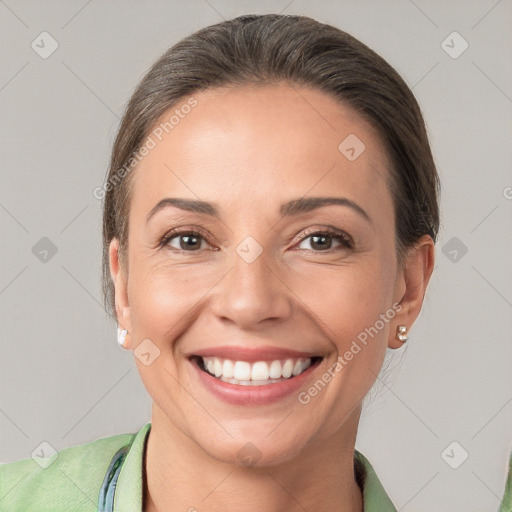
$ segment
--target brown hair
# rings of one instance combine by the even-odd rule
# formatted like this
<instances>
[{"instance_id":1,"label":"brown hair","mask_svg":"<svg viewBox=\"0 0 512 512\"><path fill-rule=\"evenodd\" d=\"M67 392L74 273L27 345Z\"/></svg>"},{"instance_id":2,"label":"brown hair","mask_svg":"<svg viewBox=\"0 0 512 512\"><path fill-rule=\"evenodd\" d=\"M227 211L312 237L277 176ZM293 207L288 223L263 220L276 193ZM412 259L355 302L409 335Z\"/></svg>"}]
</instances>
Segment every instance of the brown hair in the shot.
<instances>
[{"instance_id":1,"label":"brown hair","mask_svg":"<svg viewBox=\"0 0 512 512\"><path fill-rule=\"evenodd\" d=\"M109 244L114 237L118 239L120 264L127 270L128 225L131 191L131 169L136 161L134 156L157 121L168 109L194 92L210 87L285 82L318 89L349 105L376 128L387 150L391 163L389 187L394 201L396 229L395 245L399 264L403 265L406 253L423 235L428 234L436 242L439 226L439 180L420 108L412 92L392 66L360 41L337 28L304 16L268 14L264 15L245 15L204 28L183 39L166 51L153 65L139 83L128 103L114 144L106 182L104 186L102 287L107 311L115 320L114 286L110 275L109 258Z\"/></svg>"}]
</instances>

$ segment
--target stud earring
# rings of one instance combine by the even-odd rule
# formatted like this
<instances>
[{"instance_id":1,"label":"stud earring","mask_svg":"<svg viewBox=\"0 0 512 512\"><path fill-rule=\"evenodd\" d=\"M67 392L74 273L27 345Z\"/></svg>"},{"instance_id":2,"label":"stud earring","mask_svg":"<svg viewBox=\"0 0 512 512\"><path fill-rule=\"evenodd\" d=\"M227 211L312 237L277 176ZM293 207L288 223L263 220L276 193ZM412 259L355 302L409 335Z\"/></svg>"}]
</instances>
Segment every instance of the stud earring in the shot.
<instances>
[{"instance_id":1,"label":"stud earring","mask_svg":"<svg viewBox=\"0 0 512 512\"><path fill-rule=\"evenodd\" d=\"M407 327L403 325L399 325L398 327L397 325L397 335L396 335L398 339L399 340L403 343L404 343L408 340L408 336L406 335L407 331Z\"/></svg>"},{"instance_id":2,"label":"stud earring","mask_svg":"<svg viewBox=\"0 0 512 512\"><path fill-rule=\"evenodd\" d=\"M125 340L127 332L127 330L125 329L121 329L118 325L117 330L117 340L119 345L124 348Z\"/></svg>"}]
</instances>

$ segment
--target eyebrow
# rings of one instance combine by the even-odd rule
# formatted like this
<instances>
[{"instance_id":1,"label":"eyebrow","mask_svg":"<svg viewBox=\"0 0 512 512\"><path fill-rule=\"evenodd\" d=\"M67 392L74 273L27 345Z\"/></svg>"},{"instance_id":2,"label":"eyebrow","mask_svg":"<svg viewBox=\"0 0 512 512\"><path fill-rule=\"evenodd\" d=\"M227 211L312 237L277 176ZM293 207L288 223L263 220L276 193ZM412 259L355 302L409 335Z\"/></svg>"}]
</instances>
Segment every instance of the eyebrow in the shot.
<instances>
[{"instance_id":1,"label":"eyebrow","mask_svg":"<svg viewBox=\"0 0 512 512\"><path fill-rule=\"evenodd\" d=\"M347 198L341 197L308 197L292 200L280 206L280 214L285 217L308 212L329 205L339 205L351 208L372 225L372 220L368 214L363 208L353 201ZM216 204L199 200L166 197L159 201L152 209L147 216L147 222L159 211L168 207L173 206L183 210L208 215L214 217L220 217L218 207Z\"/></svg>"}]
</instances>

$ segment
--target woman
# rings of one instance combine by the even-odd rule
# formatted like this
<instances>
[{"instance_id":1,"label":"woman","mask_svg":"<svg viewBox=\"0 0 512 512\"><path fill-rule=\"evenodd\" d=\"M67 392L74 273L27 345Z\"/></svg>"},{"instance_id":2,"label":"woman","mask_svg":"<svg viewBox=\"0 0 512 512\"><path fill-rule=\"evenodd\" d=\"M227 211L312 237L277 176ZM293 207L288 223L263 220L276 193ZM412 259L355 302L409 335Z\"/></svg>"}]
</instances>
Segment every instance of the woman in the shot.
<instances>
[{"instance_id":1,"label":"woman","mask_svg":"<svg viewBox=\"0 0 512 512\"><path fill-rule=\"evenodd\" d=\"M387 349L400 349L418 315L434 265L434 247L439 225L439 184L421 112L413 94L393 68L369 48L346 33L306 17L277 15L246 15L201 30L170 48L145 75L129 102L115 142L106 184L94 194L104 197L104 290L107 308L118 323L118 342L133 353L142 380L153 401L151 422L134 435L121 434L62 450L42 467L29 458L0 468L0 504L9 510L180 511L396 511L368 460L354 448L362 402L377 377Z\"/></svg>"}]
</instances>

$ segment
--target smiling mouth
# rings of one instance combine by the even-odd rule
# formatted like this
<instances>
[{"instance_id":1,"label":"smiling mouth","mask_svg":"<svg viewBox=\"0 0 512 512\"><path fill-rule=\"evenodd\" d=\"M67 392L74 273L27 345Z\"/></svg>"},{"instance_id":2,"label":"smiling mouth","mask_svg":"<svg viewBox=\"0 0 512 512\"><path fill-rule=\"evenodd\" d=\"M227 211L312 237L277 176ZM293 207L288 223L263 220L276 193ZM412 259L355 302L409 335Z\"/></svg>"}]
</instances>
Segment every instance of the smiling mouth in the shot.
<instances>
[{"instance_id":1,"label":"smiling mouth","mask_svg":"<svg viewBox=\"0 0 512 512\"><path fill-rule=\"evenodd\" d=\"M191 361L198 366L200 370L217 379L227 383L248 386L262 386L290 380L301 374L309 368L317 365L323 358L319 356L315 356L308 358L301 357L250 362L246 361L226 359L217 357L210 357L192 356Z\"/></svg>"}]
</instances>

